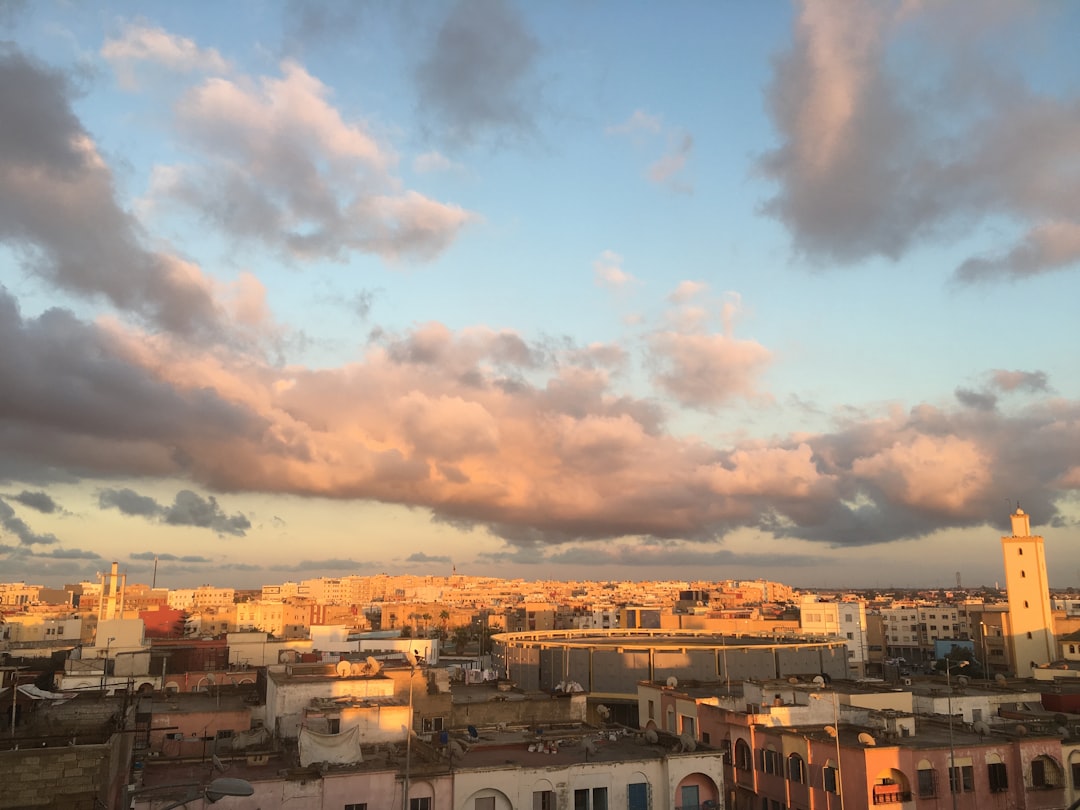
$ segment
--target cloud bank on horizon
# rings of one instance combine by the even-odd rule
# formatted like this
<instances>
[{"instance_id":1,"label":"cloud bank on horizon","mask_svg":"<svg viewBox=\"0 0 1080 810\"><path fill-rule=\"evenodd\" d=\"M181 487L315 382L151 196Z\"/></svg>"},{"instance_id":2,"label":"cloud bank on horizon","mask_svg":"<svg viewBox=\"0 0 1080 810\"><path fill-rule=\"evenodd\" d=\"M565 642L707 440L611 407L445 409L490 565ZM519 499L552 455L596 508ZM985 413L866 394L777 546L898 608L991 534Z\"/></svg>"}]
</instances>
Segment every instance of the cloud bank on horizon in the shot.
<instances>
[{"instance_id":1,"label":"cloud bank on horizon","mask_svg":"<svg viewBox=\"0 0 1080 810\"><path fill-rule=\"evenodd\" d=\"M736 531L811 544L789 564L826 565L830 547L859 548L985 525L1018 499L1040 522L1075 531L1080 474L1080 402L1073 326L1007 320L1015 285L1041 284L1058 301L1076 293L1080 247L1080 101L1073 84L1052 82L1023 50L1009 63L992 50L1017 26L1045 32L1067 10L996 2L977 26L965 24L962 4L801 2L760 62L754 91L767 107L753 151L738 154L688 109L660 115L664 88L611 87L551 32L549 13L498 0L462 0L418 34L399 18L382 21L406 42L383 109L364 108L347 72L310 46L314 37L365 60L363 35L346 47L328 31L318 3L282 15L282 58L266 42L214 36L205 28L169 29L153 4L101 30L78 28L76 55L41 37L42 9L17 9L6 23L28 34L0 47L0 485L0 559L16 575L88 573L103 556L66 546L65 529L106 519L138 521L139 545L102 549L143 565L157 556L196 571L335 571L343 566L485 564L652 566L761 565L768 557L725 548ZM591 323L553 333L526 327L540 302L485 293L512 290L519 263L588 225L568 198L538 204L546 219L528 222L514 200L545 191L499 181L502 171L589 173L588 149L622 162L618 195L633 195L643 210L694 212L722 203L741 207L764 235L722 234L759 259L783 246L783 273L837 300L836 276L935 267L921 293L947 309L993 307L1024 343L1028 367L1003 366L979 333L957 333L881 308L880 329L900 342L912 327L970 346L969 365L929 396L912 400L882 372L869 402L801 388L798 366L838 362L808 334L784 331L785 315L741 263L717 259L715 244L640 243L636 216L603 218L570 265L541 269L568 300L587 295L618 313L599 340ZM243 506L254 495L320 500L328 511L355 501L424 510L440 526L493 538L490 547L396 548L397 563L378 548L344 551L303 538L314 554L297 564L289 547L255 564L221 562L244 558L240 543L290 529L284 519ZM756 195L715 196L717 162L735 162ZM126 105L142 133L129 157L115 151L132 136L103 123ZM167 551L180 529L205 533L187 555ZM442 272L455 284L421 307L422 288ZM88 492L83 511L64 509L59 488ZM592 109L563 87L585 82ZM596 187L587 205L618 205Z\"/></svg>"}]
</instances>

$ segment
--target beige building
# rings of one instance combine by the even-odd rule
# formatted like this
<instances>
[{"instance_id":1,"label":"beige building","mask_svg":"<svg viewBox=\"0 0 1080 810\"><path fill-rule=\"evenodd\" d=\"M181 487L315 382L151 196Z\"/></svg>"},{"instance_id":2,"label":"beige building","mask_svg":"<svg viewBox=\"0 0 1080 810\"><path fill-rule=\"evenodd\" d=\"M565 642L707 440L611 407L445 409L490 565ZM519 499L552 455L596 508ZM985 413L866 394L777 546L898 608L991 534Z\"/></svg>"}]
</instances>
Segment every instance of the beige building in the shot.
<instances>
[{"instance_id":1,"label":"beige building","mask_svg":"<svg viewBox=\"0 0 1080 810\"><path fill-rule=\"evenodd\" d=\"M1011 515L1012 535L1001 538L1009 606L1009 634L1016 674L1021 677L1031 677L1034 669L1053 660L1055 656L1054 630L1050 599L1043 537L1030 535L1030 517L1019 508Z\"/></svg>"}]
</instances>

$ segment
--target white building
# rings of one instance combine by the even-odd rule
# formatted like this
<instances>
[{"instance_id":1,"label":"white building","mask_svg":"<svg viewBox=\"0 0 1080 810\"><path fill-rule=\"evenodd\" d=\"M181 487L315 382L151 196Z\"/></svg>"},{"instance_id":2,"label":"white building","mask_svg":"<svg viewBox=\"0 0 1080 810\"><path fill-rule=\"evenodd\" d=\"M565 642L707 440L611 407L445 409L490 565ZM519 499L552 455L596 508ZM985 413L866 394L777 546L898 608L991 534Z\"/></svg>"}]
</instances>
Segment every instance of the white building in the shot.
<instances>
[{"instance_id":1,"label":"white building","mask_svg":"<svg viewBox=\"0 0 1080 810\"><path fill-rule=\"evenodd\" d=\"M821 601L817 595L809 594L804 596L800 609L800 627L804 634L840 637L845 640L847 646L849 670L852 677L856 678L865 676L868 654L867 627L865 601Z\"/></svg>"},{"instance_id":2,"label":"white building","mask_svg":"<svg viewBox=\"0 0 1080 810\"><path fill-rule=\"evenodd\" d=\"M1014 668L1018 677L1031 677L1034 669L1053 660L1055 656L1054 625L1051 609L1043 537L1030 534L1030 517L1019 508L1011 516L1012 535L1001 538L1009 606L1009 634L1012 648Z\"/></svg>"}]
</instances>

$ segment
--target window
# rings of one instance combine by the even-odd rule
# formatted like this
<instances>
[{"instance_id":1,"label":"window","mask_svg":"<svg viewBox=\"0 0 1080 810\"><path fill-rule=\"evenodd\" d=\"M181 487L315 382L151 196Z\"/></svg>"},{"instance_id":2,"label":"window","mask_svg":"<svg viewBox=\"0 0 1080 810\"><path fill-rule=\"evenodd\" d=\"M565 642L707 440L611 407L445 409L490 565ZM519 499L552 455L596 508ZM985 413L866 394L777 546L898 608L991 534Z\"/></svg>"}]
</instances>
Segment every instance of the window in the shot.
<instances>
[{"instance_id":1,"label":"window","mask_svg":"<svg viewBox=\"0 0 1080 810\"><path fill-rule=\"evenodd\" d=\"M1061 777L1059 767L1050 757L1043 755L1031 761L1031 787L1035 789L1047 789L1061 787Z\"/></svg>"},{"instance_id":2,"label":"window","mask_svg":"<svg viewBox=\"0 0 1080 810\"><path fill-rule=\"evenodd\" d=\"M534 791L533 795L532 810L555 810L556 806L554 791L548 790L543 791ZM647 808L642 809L647 810Z\"/></svg>"},{"instance_id":3,"label":"window","mask_svg":"<svg viewBox=\"0 0 1080 810\"><path fill-rule=\"evenodd\" d=\"M655 702L652 700L648 700L648 719L655 719Z\"/></svg>"},{"instance_id":4,"label":"window","mask_svg":"<svg viewBox=\"0 0 1080 810\"><path fill-rule=\"evenodd\" d=\"M1028 639L1032 639L1033 637L1033 635L1031 631L1028 631L1027 633L1027 637Z\"/></svg>"},{"instance_id":5,"label":"window","mask_svg":"<svg viewBox=\"0 0 1080 810\"><path fill-rule=\"evenodd\" d=\"M444 727L444 717L432 717L430 718L424 718L422 722L422 728L424 732L433 732L442 731Z\"/></svg>"},{"instance_id":6,"label":"window","mask_svg":"<svg viewBox=\"0 0 1080 810\"><path fill-rule=\"evenodd\" d=\"M989 783L991 792L1002 792L1007 790L1008 786L1006 764L999 762L988 764L988 771Z\"/></svg>"},{"instance_id":7,"label":"window","mask_svg":"<svg viewBox=\"0 0 1080 810\"><path fill-rule=\"evenodd\" d=\"M779 775L782 773L781 766L781 754L771 747L762 751L763 771L768 774Z\"/></svg>"},{"instance_id":8,"label":"window","mask_svg":"<svg viewBox=\"0 0 1080 810\"><path fill-rule=\"evenodd\" d=\"M1080 788L1080 762L1075 762L1071 764L1072 780L1074 788Z\"/></svg>"},{"instance_id":9,"label":"window","mask_svg":"<svg viewBox=\"0 0 1080 810\"><path fill-rule=\"evenodd\" d=\"M749 770L752 768L751 759L751 754L749 746L746 741L740 739L735 742L735 762L736 768L743 770Z\"/></svg>"},{"instance_id":10,"label":"window","mask_svg":"<svg viewBox=\"0 0 1080 810\"><path fill-rule=\"evenodd\" d=\"M680 716L681 728L681 733L690 735L691 737L695 736L695 717L685 716Z\"/></svg>"},{"instance_id":11,"label":"window","mask_svg":"<svg viewBox=\"0 0 1080 810\"><path fill-rule=\"evenodd\" d=\"M627 786L627 804L628 810L649 810L649 787L648 783L632 783ZM554 803L552 803L550 810L554 810Z\"/></svg>"},{"instance_id":12,"label":"window","mask_svg":"<svg viewBox=\"0 0 1080 810\"><path fill-rule=\"evenodd\" d=\"M825 766L823 769L823 782L825 791L834 794L839 794L838 769L834 766Z\"/></svg>"},{"instance_id":13,"label":"window","mask_svg":"<svg viewBox=\"0 0 1080 810\"><path fill-rule=\"evenodd\" d=\"M336 734L340 733L340 718L329 718L327 721L327 727L328 733L332 734Z\"/></svg>"},{"instance_id":14,"label":"window","mask_svg":"<svg viewBox=\"0 0 1080 810\"><path fill-rule=\"evenodd\" d=\"M1022 548L1018 548L1018 556L1022 556L1023 554L1023 550Z\"/></svg>"},{"instance_id":15,"label":"window","mask_svg":"<svg viewBox=\"0 0 1080 810\"><path fill-rule=\"evenodd\" d=\"M574 810L608 810L607 791L607 787L599 787L590 789L577 789L574 793Z\"/></svg>"},{"instance_id":16,"label":"window","mask_svg":"<svg viewBox=\"0 0 1080 810\"><path fill-rule=\"evenodd\" d=\"M1024 601L1024 606L1025 608L1029 607L1029 601L1027 600Z\"/></svg>"},{"instance_id":17,"label":"window","mask_svg":"<svg viewBox=\"0 0 1080 810\"><path fill-rule=\"evenodd\" d=\"M936 796L936 772L930 767L922 767L921 764L917 772L918 780L918 796L921 798L931 798Z\"/></svg>"},{"instance_id":18,"label":"window","mask_svg":"<svg viewBox=\"0 0 1080 810\"><path fill-rule=\"evenodd\" d=\"M805 784L805 764L803 759L797 754L791 754L788 758L788 779L799 784Z\"/></svg>"},{"instance_id":19,"label":"window","mask_svg":"<svg viewBox=\"0 0 1080 810\"><path fill-rule=\"evenodd\" d=\"M854 639L854 635L852 632L848 632L847 631L846 636L848 640L852 640Z\"/></svg>"},{"instance_id":20,"label":"window","mask_svg":"<svg viewBox=\"0 0 1080 810\"><path fill-rule=\"evenodd\" d=\"M367 810L368 806L366 802L364 803L348 803L344 805L344 810Z\"/></svg>"},{"instance_id":21,"label":"window","mask_svg":"<svg viewBox=\"0 0 1080 810\"><path fill-rule=\"evenodd\" d=\"M1020 573L1021 578L1026 578L1026 574L1024 570L1021 570Z\"/></svg>"},{"instance_id":22,"label":"window","mask_svg":"<svg viewBox=\"0 0 1080 810\"><path fill-rule=\"evenodd\" d=\"M231 739L234 735L234 731L231 729L224 729L216 731L216 739Z\"/></svg>"},{"instance_id":23,"label":"window","mask_svg":"<svg viewBox=\"0 0 1080 810\"><path fill-rule=\"evenodd\" d=\"M969 765L949 768L950 778L950 789L952 793L967 792L974 792L974 783L973 766Z\"/></svg>"},{"instance_id":24,"label":"window","mask_svg":"<svg viewBox=\"0 0 1080 810\"><path fill-rule=\"evenodd\" d=\"M432 801L430 797L424 797L420 798L410 798L410 810L432 810Z\"/></svg>"},{"instance_id":25,"label":"window","mask_svg":"<svg viewBox=\"0 0 1080 810\"><path fill-rule=\"evenodd\" d=\"M479 798L476 798L474 804L474 810L495 810L495 797L483 797Z\"/></svg>"}]
</instances>

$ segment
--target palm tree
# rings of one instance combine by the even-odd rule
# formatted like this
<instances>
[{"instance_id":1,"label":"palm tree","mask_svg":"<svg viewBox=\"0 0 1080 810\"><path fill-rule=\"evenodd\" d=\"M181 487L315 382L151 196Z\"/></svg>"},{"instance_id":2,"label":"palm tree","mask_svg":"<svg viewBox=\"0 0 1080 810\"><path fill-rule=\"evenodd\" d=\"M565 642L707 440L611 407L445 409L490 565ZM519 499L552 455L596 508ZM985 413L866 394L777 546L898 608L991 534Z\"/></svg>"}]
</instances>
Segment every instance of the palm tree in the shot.
<instances>
[{"instance_id":1,"label":"palm tree","mask_svg":"<svg viewBox=\"0 0 1080 810\"><path fill-rule=\"evenodd\" d=\"M468 643L472 636L469 626L459 626L453 629L452 637L456 655L462 655L464 652Z\"/></svg>"}]
</instances>

